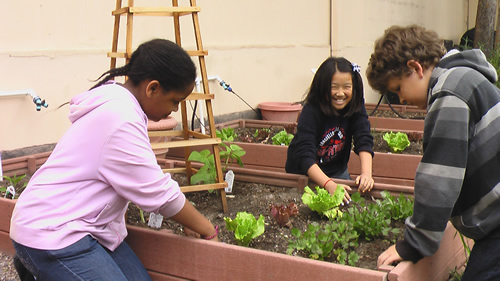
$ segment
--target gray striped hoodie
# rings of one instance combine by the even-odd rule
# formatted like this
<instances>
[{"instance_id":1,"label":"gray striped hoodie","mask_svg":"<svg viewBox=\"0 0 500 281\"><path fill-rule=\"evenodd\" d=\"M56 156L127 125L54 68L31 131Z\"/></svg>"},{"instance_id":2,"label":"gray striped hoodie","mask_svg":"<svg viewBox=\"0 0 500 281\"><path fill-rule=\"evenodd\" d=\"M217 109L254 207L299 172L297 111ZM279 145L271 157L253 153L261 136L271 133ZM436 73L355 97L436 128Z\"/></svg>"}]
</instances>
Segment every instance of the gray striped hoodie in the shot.
<instances>
[{"instance_id":1,"label":"gray striped hoodie","mask_svg":"<svg viewBox=\"0 0 500 281\"><path fill-rule=\"evenodd\" d=\"M488 63L483 53L478 49L460 52L453 49L443 57L433 70L429 84L427 115L425 121L423 145L425 152L417 170L415 180L415 197L414 214L406 220L405 239L396 243L397 250L403 259L415 262L424 256L430 256L437 251L448 220L464 235L476 240L483 238L500 226L500 90L493 84L498 78L495 68Z\"/></svg>"}]
</instances>

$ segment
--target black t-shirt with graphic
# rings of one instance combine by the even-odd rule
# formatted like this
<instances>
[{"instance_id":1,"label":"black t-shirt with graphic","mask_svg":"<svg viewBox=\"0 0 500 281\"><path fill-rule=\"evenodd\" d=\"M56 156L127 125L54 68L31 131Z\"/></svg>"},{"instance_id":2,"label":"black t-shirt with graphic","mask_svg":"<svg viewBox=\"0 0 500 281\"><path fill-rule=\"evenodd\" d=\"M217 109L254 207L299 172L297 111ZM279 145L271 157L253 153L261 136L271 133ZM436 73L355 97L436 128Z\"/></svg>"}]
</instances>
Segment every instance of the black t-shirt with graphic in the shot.
<instances>
[{"instance_id":1,"label":"black t-shirt with graphic","mask_svg":"<svg viewBox=\"0 0 500 281\"><path fill-rule=\"evenodd\" d=\"M288 173L294 173L307 175L307 170L314 164L318 164L325 174L331 176L345 171L350 157L350 152L354 142L354 151L359 154L360 151L369 151L373 156L373 137L370 132L370 125L364 104L361 110L350 117L334 116L327 116L322 113L319 107L307 104L303 108L298 121L297 131L288 149L286 165L285 168Z\"/></svg>"}]
</instances>

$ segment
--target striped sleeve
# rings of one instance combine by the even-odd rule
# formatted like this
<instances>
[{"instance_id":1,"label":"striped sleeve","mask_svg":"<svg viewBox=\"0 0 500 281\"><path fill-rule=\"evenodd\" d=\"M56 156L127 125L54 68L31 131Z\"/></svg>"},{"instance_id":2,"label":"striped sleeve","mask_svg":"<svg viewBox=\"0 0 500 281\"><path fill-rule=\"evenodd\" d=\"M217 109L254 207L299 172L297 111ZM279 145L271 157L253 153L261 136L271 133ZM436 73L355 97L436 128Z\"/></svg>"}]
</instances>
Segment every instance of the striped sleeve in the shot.
<instances>
[{"instance_id":1,"label":"striped sleeve","mask_svg":"<svg viewBox=\"0 0 500 281\"><path fill-rule=\"evenodd\" d=\"M424 155L416 173L415 182L415 192L414 215L406 220L405 241L420 252L424 256L429 256L436 252L449 219L462 187L467 163L470 110L466 103L456 96L441 92L432 105L425 120L424 137Z\"/></svg>"}]
</instances>

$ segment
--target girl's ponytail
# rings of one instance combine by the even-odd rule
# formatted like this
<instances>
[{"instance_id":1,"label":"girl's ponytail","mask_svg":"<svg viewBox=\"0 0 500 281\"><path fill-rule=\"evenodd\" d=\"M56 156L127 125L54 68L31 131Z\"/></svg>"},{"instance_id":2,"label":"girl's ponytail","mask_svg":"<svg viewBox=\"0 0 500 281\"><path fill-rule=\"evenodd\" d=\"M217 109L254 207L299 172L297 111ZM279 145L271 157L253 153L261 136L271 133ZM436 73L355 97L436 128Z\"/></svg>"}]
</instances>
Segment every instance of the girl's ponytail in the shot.
<instances>
[{"instance_id":1,"label":"girl's ponytail","mask_svg":"<svg viewBox=\"0 0 500 281\"><path fill-rule=\"evenodd\" d=\"M93 87L89 89L91 90L100 86L104 84L115 77L120 76L125 76L128 74L130 67L130 63L118 68L111 69L102 74L96 81L100 81L98 83L93 86ZM100 79L104 76L106 76L102 79Z\"/></svg>"}]
</instances>

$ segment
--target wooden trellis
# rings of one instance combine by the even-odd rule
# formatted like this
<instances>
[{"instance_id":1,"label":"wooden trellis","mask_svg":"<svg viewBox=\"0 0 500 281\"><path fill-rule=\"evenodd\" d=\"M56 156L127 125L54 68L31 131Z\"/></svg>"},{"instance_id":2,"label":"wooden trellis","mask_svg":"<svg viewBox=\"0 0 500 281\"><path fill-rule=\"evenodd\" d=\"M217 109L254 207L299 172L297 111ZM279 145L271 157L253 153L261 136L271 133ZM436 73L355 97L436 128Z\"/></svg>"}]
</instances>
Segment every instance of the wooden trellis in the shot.
<instances>
[{"instance_id":1,"label":"wooden trellis","mask_svg":"<svg viewBox=\"0 0 500 281\"><path fill-rule=\"evenodd\" d=\"M117 58L124 58L127 64L132 54L133 19L135 15L140 16L160 16L173 18L175 37L175 42L181 47L180 16L191 16L194 28L194 32L196 43L196 50L187 50L188 55L198 57L201 76L201 80L203 87L203 93L192 92L181 104L182 130L156 131L149 132L149 137L166 136L174 137L172 141L160 143L152 143L152 149L160 149L178 147L184 147L185 159L185 168L164 169L163 172L174 173L185 173L189 181L190 178L196 171L188 160L191 151L190 147L208 145L212 147L214 157L216 173L216 182L208 184L181 186L182 192L189 192L207 190L220 190L223 212L228 213L226 194L224 189L227 185L223 178L219 149L220 139L216 137L216 131L212 107L212 100L215 96L209 92L208 78L206 69L205 56L209 54L203 47L201 37L198 15L201 9L197 6L195 0L189 0L189 6L184 7L180 7L177 0L172 0L172 6L168 7L138 7L134 6L134 0L128 0L127 6L122 6L122 0L116 0L116 9L111 13L115 18L112 45L112 50L107 54L111 59L111 68L115 68ZM207 117L209 128L209 133L205 134L191 130L190 131L187 116L186 100L200 100L205 102ZM118 52L118 45L120 20L121 16L126 16L127 21L126 28L126 41L125 52Z\"/></svg>"}]
</instances>

